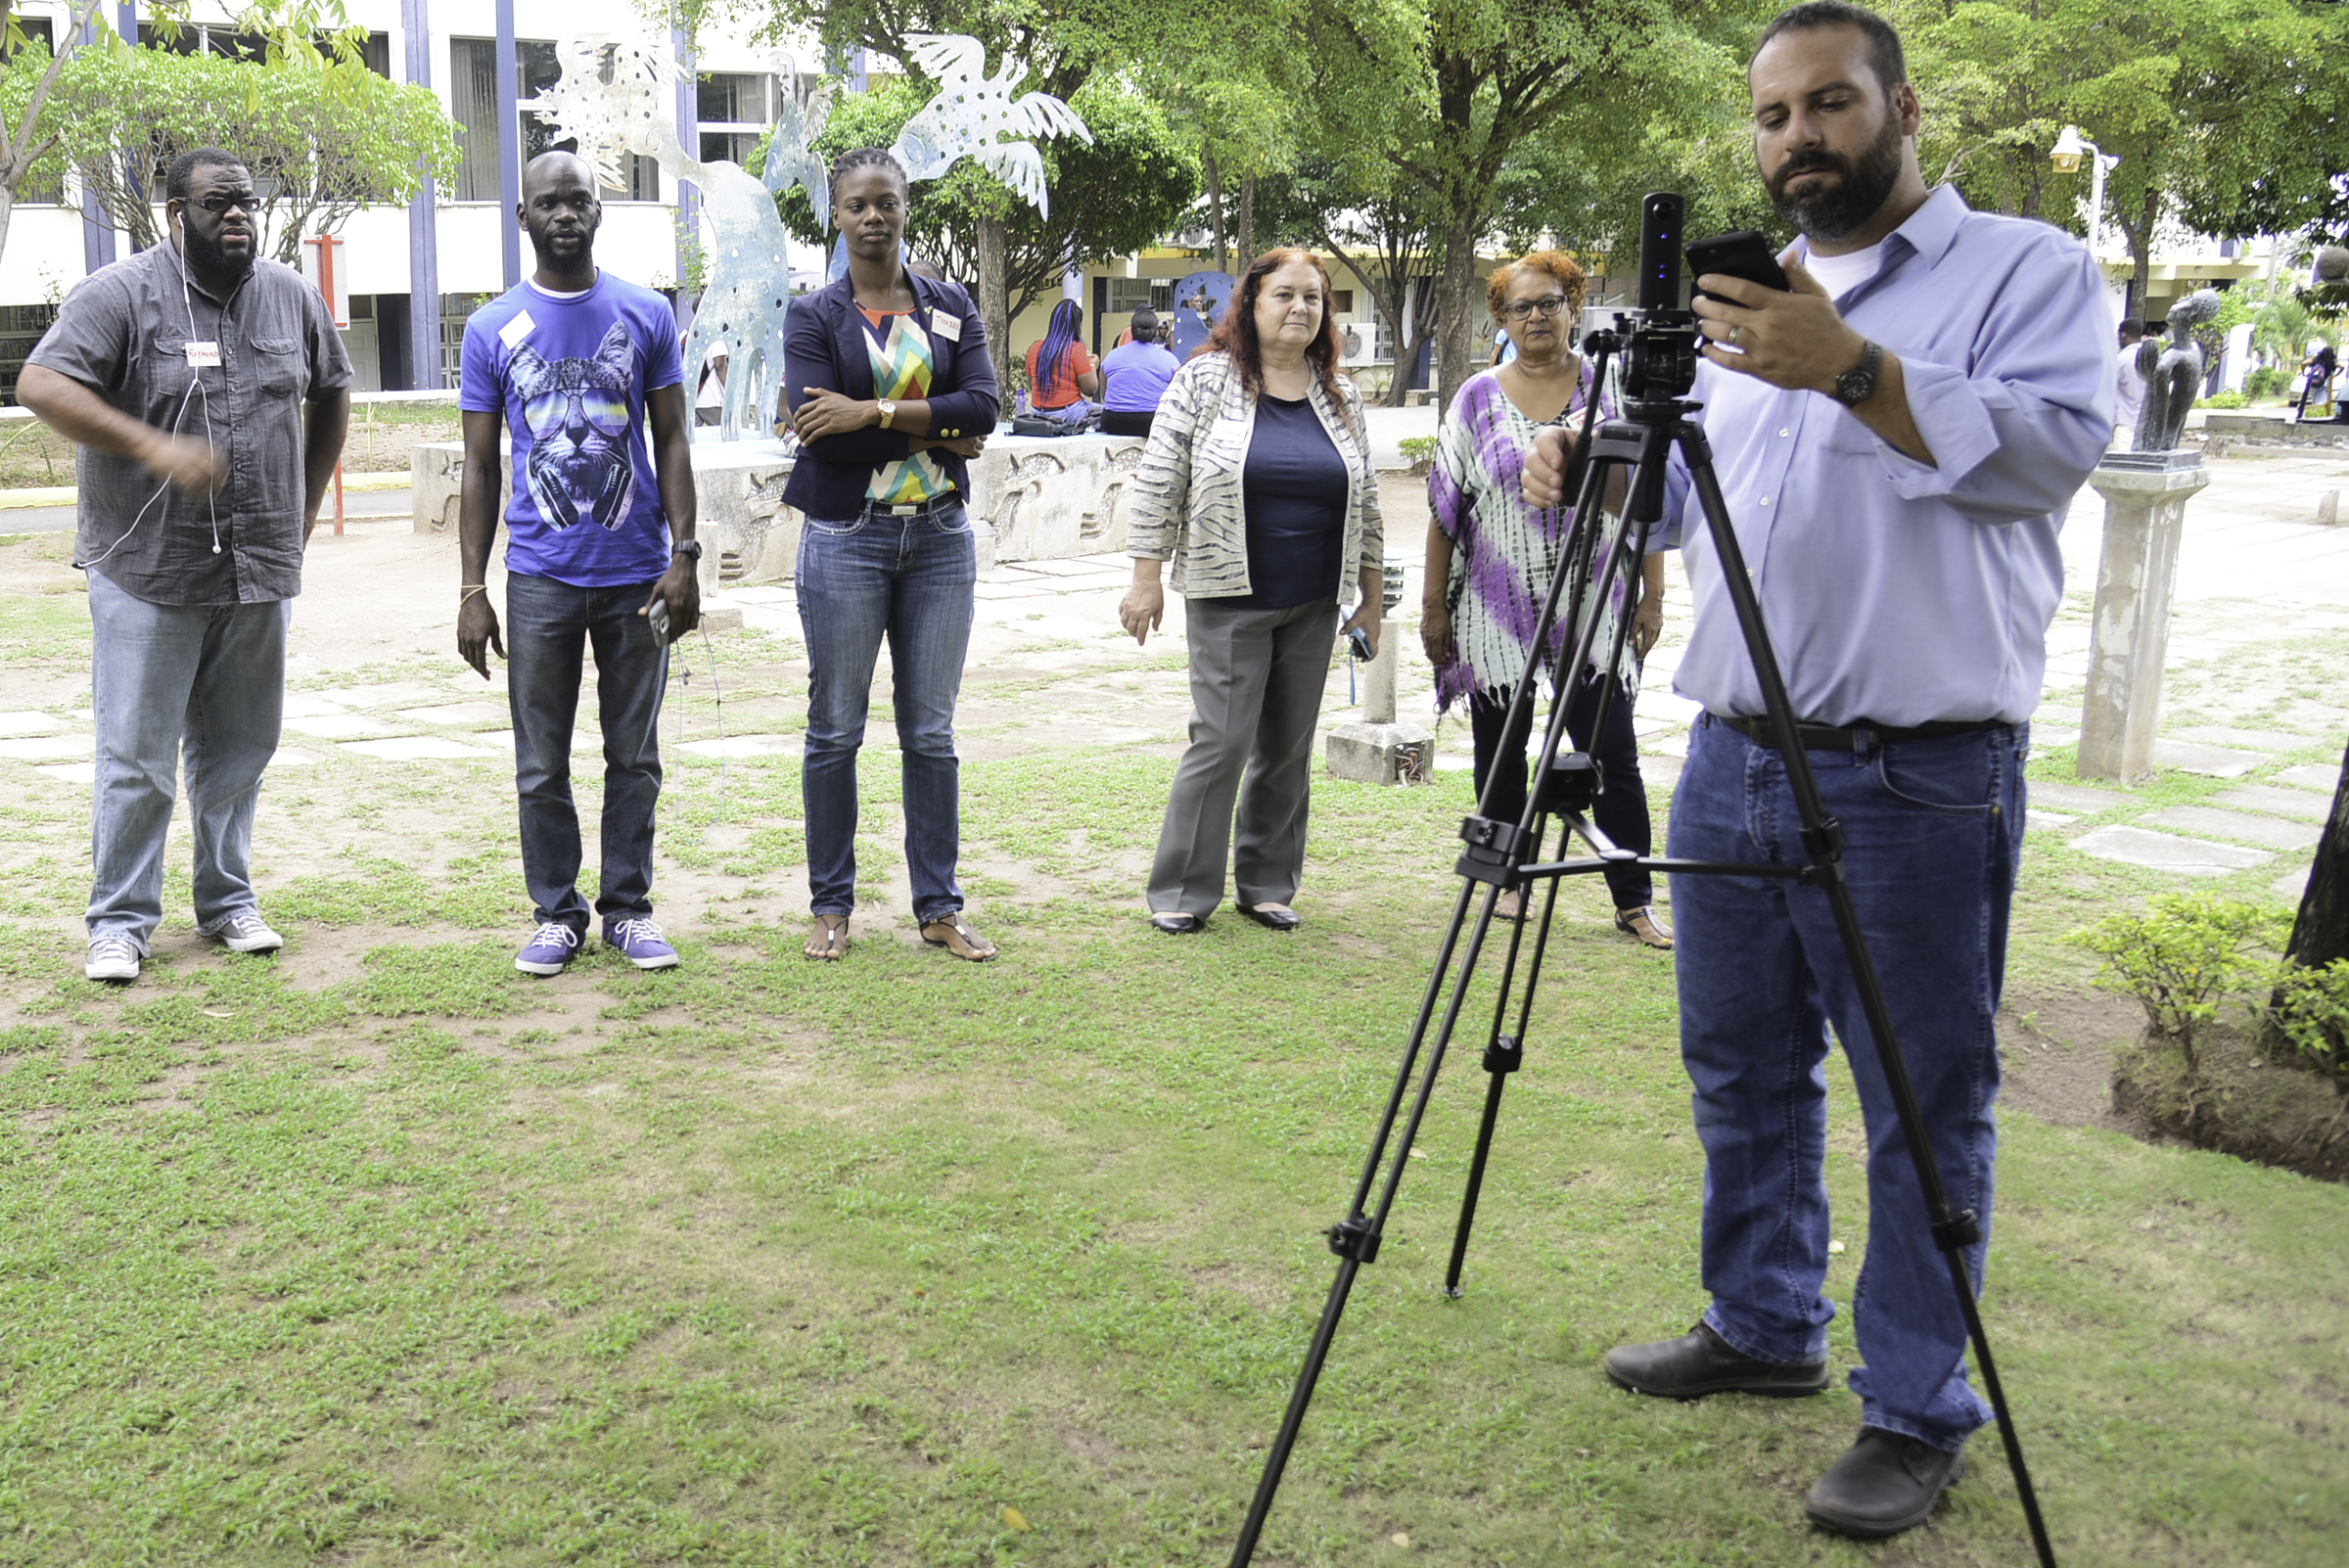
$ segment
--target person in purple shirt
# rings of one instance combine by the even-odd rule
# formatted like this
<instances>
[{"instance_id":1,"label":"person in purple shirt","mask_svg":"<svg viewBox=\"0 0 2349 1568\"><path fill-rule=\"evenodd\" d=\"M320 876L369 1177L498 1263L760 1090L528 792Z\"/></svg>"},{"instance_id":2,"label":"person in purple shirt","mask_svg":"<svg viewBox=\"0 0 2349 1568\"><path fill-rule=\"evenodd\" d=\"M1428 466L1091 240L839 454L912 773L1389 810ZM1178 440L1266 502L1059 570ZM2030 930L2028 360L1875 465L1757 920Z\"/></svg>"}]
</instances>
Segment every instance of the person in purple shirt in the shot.
<instances>
[{"instance_id":1,"label":"person in purple shirt","mask_svg":"<svg viewBox=\"0 0 2349 1568\"><path fill-rule=\"evenodd\" d=\"M1161 324L1155 312L1144 308L1133 313L1130 321L1131 341L1113 348L1102 360L1105 410L1101 428L1105 435L1149 437L1160 401L1181 362L1164 346Z\"/></svg>"},{"instance_id":2,"label":"person in purple shirt","mask_svg":"<svg viewBox=\"0 0 2349 1568\"><path fill-rule=\"evenodd\" d=\"M1844 825L1848 882L1953 1204L1990 1222L1999 1067L1994 1026L2024 821L2028 720L2040 697L2048 627L2062 593L2059 518L2110 438L2114 398L2113 323L2090 254L2052 226L1970 211L1954 188L1926 189L1914 150L1920 115L1896 33L1869 11L1822 0L1781 13L1764 32L1749 69L1758 167L1777 210L1803 237L1783 257L1791 294L1710 275L1696 307L1708 345L1693 393L1828 812ZM1843 1042L1865 1117L1870 1225L1858 1286L1860 1439L1809 1492L1811 1519L1852 1537L1886 1537L1921 1523L1961 1471L1963 1443L1991 1414L1967 1381L1966 1339L1823 892L1775 880L1708 876L1674 880L1681 1040L1706 1165L1700 1245L1709 1308L1687 1336L1610 1352L1607 1375L1635 1392L1681 1399L1733 1391L1792 1397L1825 1389L1829 1212L1823 1183L1826 1027ZM1689 568L1695 624L1675 686L1702 706L1673 805L1670 854L1719 862L1805 859L1786 773L1685 473L1675 472L1666 507ZM1562 455L1549 436L1528 463L1528 499L1555 501ZM1978 1291L1985 1242L1964 1254Z\"/></svg>"}]
</instances>

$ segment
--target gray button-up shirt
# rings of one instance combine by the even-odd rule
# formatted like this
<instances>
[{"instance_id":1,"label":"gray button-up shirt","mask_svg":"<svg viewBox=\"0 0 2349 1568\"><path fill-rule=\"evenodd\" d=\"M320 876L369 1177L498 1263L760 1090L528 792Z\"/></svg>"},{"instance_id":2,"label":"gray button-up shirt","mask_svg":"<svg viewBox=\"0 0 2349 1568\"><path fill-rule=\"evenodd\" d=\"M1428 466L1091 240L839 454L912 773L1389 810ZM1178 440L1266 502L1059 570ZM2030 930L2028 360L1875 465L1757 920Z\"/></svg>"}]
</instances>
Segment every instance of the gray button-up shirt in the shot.
<instances>
[{"instance_id":1,"label":"gray button-up shirt","mask_svg":"<svg viewBox=\"0 0 2349 1568\"><path fill-rule=\"evenodd\" d=\"M209 440L227 459L227 475L215 494L194 496L164 484L140 462L83 446L78 453L78 561L150 603L185 605L273 601L299 593L304 492L302 402L350 384L351 366L318 292L291 267L260 259L225 302L215 301L182 268L176 250L163 244L95 272L67 295L58 319L27 359L86 385L115 408L160 429ZM189 341L218 345L217 366L192 367Z\"/></svg>"}]
</instances>

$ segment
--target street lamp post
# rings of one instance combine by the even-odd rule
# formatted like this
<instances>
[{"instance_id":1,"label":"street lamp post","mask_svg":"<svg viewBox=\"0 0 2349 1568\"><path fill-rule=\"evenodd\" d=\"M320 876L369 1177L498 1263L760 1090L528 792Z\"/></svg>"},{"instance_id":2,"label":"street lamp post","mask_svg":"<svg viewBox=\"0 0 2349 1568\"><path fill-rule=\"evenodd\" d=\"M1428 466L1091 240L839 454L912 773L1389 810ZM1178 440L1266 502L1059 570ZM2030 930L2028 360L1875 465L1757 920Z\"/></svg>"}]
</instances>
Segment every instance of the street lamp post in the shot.
<instances>
[{"instance_id":1,"label":"street lamp post","mask_svg":"<svg viewBox=\"0 0 2349 1568\"><path fill-rule=\"evenodd\" d=\"M2067 124L2050 151L2050 164L2056 172L2068 173L2077 172L2084 155L2093 157L2092 173L2091 217L2089 227L2089 243L2093 256L2099 248L2105 173L2120 161L2119 156L2104 156L2096 144L2084 138L2077 127Z\"/></svg>"}]
</instances>

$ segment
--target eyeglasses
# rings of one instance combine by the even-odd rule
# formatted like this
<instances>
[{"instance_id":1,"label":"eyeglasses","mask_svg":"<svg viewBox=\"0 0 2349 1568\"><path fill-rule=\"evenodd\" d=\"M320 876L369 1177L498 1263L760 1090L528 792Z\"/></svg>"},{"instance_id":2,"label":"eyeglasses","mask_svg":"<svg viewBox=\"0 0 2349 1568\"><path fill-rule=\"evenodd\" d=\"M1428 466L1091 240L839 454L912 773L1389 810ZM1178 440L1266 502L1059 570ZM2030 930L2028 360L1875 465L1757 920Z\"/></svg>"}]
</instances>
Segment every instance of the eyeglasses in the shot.
<instances>
[{"instance_id":1,"label":"eyeglasses","mask_svg":"<svg viewBox=\"0 0 2349 1568\"><path fill-rule=\"evenodd\" d=\"M1537 314L1545 317L1555 317L1565 310L1569 300L1559 294L1529 300L1513 301L1502 305L1501 314L1509 320L1524 321Z\"/></svg>"},{"instance_id":2,"label":"eyeglasses","mask_svg":"<svg viewBox=\"0 0 2349 1568\"><path fill-rule=\"evenodd\" d=\"M248 191L241 193L215 193L195 204L210 214L223 215L233 208L241 210L249 216L257 211L259 204L257 193Z\"/></svg>"}]
</instances>

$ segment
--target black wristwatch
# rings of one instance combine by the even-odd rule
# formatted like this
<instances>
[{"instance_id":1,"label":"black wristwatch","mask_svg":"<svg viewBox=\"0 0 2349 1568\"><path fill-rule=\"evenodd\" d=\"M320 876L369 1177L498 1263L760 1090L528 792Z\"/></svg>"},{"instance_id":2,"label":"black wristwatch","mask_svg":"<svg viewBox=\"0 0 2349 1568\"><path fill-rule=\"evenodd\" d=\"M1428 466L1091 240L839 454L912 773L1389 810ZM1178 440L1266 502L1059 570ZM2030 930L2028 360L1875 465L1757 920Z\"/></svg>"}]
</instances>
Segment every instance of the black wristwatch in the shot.
<instances>
[{"instance_id":1,"label":"black wristwatch","mask_svg":"<svg viewBox=\"0 0 2349 1568\"><path fill-rule=\"evenodd\" d=\"M1837 379L1833 394L1836 399L1847 407L1854 407L1867 400L1875 391L1877 374L1882 358L1882 348L1871 341L1865 341L1862 355L1856 367L1841 374Z\"/></svg>"},{"instance_id":2,"label":"black wristwatch","mask_svg":"<svg viewBox=\"0 0 2349 1568\"><path fill-rule=\"evenodd\" d=\"M672 544L672 554L681 555L698 562L702 557L704 552L702 542L694 538L681 539Z\"/></svg>"}]
</instances>

